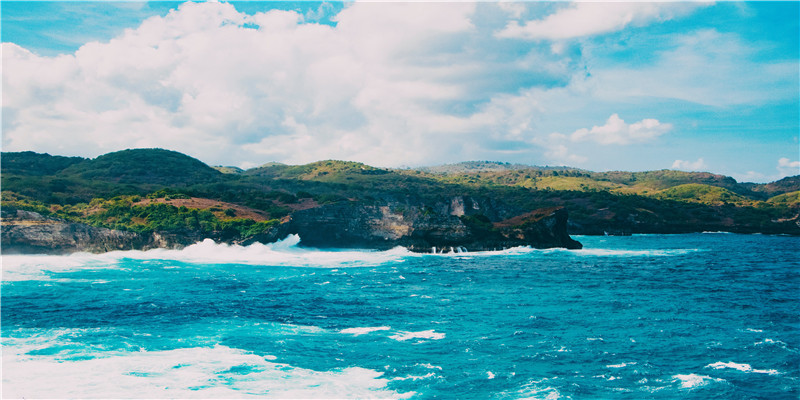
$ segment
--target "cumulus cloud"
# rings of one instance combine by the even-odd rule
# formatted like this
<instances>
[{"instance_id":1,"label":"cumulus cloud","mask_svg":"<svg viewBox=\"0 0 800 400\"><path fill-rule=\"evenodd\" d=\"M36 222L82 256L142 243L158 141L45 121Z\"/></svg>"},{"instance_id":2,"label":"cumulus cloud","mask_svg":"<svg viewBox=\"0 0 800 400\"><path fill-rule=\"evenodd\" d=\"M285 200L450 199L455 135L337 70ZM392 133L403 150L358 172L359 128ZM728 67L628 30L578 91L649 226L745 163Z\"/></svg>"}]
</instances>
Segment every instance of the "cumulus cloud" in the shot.
<instances>
[{"instance_id":1,"label":"cumulus cloud","mask_svg":"<svg viewBox=\"0 0 800 400\"><path fill-rule=\"evenodd\" d=\"M593 141L604 145L617 144L623 145L638 142L643 142L651 140L671 130L672 125L667 123L662 123L655 119L646 119L630 124L625 123L617 114L612 114L603 126L594 126L590 129L584 128L577 130L570 135L569 139L574 142L587 141Z\"/></svg>"},{"instance_id":2,"label":"cumulus cloud","mask_svg":"<svg viewBox=\"0 0 800 400\"><path fill-rule=\"evenodd\" d=\"M788 158L779 158L777 168L781 176L781 177L788 176L800 175L800 161L793 161Z\"/></svg>"},{"instance_id":3,"label":"cumulus cloud","mask_svg":"<svg viewBox=\"0 0 800 400\"><path fill-rule=\"evenodd\" d=\"M528 49L509 60L482 41L472 20L476 4L351 3L333 17L336 27L307 22L301 13L277 10L251 15L240 13L229 3L185 3L165 16L152 17L108 42L89 42L73 54L44 58L12 43L3 43L3 146L5 150L32 150L92 156L128 147L165 147L182 151L212 163L244 164L269 160L297 163L330 158L352 159L385 166L456 160L472 156L486 157L530 149L523 135L530 133L528 99L514 96L521 75L528 87L546 87L566 82L572 72L568 64ZM451 155L453 160L442 160L442 155Z\"/></svg>"},{"instance_id":4,"label":"cumulus cloud","mask_svg":"<svg viewBox=\"0 0 800 400\"><path fill-rule=\"evenodd\" d=\"M703 158L699 158L695 161L681 160L675 160L671 167L673 169L689 171L700 171L708 168L708 167Z\"/></svg>"},{"instance_id":5,"label":"cumulus cloud","mask_svg":"<svg viewBox=\"0 0 800 400\"><path fill-rule=\"evenodd\" d=\"M629 25L640 26L655 21L665 21L690 12L700 4L689 4L640 2L634 3L608 3L580 2L570 4L556 12L540 19L523 22L515 21L511 22L501 31L497 33L497 37L511 38L561 40L594 35L621 30Z\"/></svg>"},{"instance_id":6,"label":"cumulus cloud","mask_svg":"<svg viewBox=\"0 0 800 400\"><path fill-rule=\"evenodd\" d=\"M333 158L361 161L380 166L415 165L478 159L539 163L546 159L576 165L589 160L579 152L592 144L623 145L648 142L671 130L671 125L650 118L628 124L615 113L602 126L580 129L569 135L550 134L572 115L586 118L586 110L601 104L609 115L621 99L629 104L646 96L716 104L732 97L738 102L796 88L796 63L758 63L747 58L750 51L729 34L703 36L692 31L640 69L621 69L613 62L593 70L586 62L592 43L566 40L676 17L697 5L611 4L605 22L590 16L594 6L515 3L347 3L337 12L323 6L308 14L276 10L249 15L238 11L232 3L185 3L167 15L153 17L109 41L87 43L74 53L45 58L13 43L2 43L2 144L5 151L32 150L57 154L91 156L130 147L163 147L182 151L209 163L248 166L270 161L297 163ZM555 26L552 35L508 31L508 19L532 19ZM569 12L578 14L566 27L556 26ZM715 53L707 41L726 44ZM315 22L320 19L335 21L335 27ZM539 43L527 40L537 37L553 42ZM728 96L735 91L746 91L747 96ZM592 126L593 119L572 126Z\"/></svg>"}]
</instances>

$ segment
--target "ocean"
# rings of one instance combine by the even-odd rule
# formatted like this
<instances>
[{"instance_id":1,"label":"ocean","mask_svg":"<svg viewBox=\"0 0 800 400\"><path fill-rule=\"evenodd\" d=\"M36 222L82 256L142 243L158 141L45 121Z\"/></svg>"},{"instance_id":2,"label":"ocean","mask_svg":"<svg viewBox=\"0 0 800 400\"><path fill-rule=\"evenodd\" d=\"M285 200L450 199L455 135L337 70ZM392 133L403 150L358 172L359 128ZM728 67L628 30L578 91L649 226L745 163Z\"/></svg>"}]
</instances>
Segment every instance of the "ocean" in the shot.
<instances>
[{"instance_id":1,"label":"ocean","mask_svg":"<svg viewBox=\"0 0 800 400\"><path fill-rule=\"evenodd\" d=\"M299 247L295 235L275 244L244 247L222 245L207 241L179 250L130 251L62 256L2 256L2 398L250 398L581 399L798 399L800 389L800 237L707 233L679 235L638 235L623 237L575 237L585 245L583 250L517 248L478 253L416 254L401 248L385 251L317 250Z\"/></svg>"}]
</instances>

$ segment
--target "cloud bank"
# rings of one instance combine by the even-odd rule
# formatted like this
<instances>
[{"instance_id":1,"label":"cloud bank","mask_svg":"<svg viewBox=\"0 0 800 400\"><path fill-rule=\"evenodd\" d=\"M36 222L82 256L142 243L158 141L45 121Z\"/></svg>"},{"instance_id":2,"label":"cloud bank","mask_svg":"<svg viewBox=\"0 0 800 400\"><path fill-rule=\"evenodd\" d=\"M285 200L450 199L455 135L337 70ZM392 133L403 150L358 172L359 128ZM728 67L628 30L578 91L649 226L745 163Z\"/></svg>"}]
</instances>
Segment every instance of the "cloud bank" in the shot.
<instances>
[{"instance_id":1,"label":"cloud bank","mask_svg":"<svg viewBox=\"0 0 800 400\"><path fill-rule=\"evenodd\" d=\"M70 54L45 58L13 43L3 43L3 151L31 150L58 154L91 156L131 147L161 147L181 151L213 164L251 166L270 161L300 163L333 158L359 161L378 166L418 165L483 159L542 164L562 163L585 167L594 161L591 150L599 144L606 151L648 145L681 133L681 125L661 114L664 100L719 107L796 96L796 61L761 62L749 56L754 52L734 35L704 29L665 35L666 47L655 52L646 66L596 62L604 42L591 42L592 37L682 18L702 5L677 3L617 3L600 7L592 3L546 5L531 3L348 3L332 17L334 26L317 23L329 10L322 6L313 13L274 10L247 15L228 3L184 3L166 16L154 16L107 42L89 42ZM636 104L640 111L630 114L615 107ZM630 124L619 116L636 115ZM604 124L591 126L609 116Z\"/></svg>"}]
</instances>

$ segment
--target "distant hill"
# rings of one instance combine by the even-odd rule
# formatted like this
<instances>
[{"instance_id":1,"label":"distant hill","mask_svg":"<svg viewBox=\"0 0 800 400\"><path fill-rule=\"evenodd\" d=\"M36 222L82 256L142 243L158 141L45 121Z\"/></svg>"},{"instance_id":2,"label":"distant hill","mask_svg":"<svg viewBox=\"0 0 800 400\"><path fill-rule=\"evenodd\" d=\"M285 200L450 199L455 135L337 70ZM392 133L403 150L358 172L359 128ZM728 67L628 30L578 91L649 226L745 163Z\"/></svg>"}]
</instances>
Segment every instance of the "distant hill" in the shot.
<instances>
[{"instance_id":1,"label":"distant hill","mask_svg":"<svg viewBox=\"0 0 800 400\"><path fill-rule=\"evenodd\" d=\"M725 188L704 184L690 183L671 187L657 193L654 196L661 199L672 200L695 202L703 204L714 205L734 204L741 205L748 205L754 202L752 200L737 194Z\"/></svg>"},{"instance_id":2,"label":"distant hill","mask_svg":"<svg viewBox=\"0 0 800 400\"><path fill-rule=\"evenodd\" d=\"M54 174L72 165L85 161L85 158L76 157L52 156L48 154L42 154L29 151L23 152L3 152L1 160L3 173L34 175L49 175Z\"/></svg>"},{"instance_id":3,"label":"distant hill","mask_svg":"<svg viewBox=\"0 0 800 400\"><path fill-rule=\"evenodd\" d=\"M792 192L786 193L775 196L767 200L768 203L785 205L791 207L800 207L800 191L794 191Z\"/></svg>"},{"instance_id":4,"label":"distant hill","mask_svg":"<svg viewBox=\"0 0 800 400\"><path fill-rule=\"evenodd\" d=\"M764 184L744 183L742 185L757 193L762 193L766 196L774 196L778 194L786 193L800 190L800 176L789 176L774 182Z\"/></svg>"},{"instance_id":5,"label":"distant hill","mask_svg":"<svg viewBox=\"0 0 800 400\"><path fill-rule=\"evenodd\" d=\"M232 166L212 166L212 168L224 174L240 174L244 172L244 170L238 167Z\"/></svg>"},{"instance_id":6,"label":"distant hill","mask_svg":"<svg viewBox=\"0 0 800 400\"><path fill-rule=\"evenodd\" d=\"M356 162L328 160L301 165L270 163L244 171L230 167L212 167L187 155L162 149L137 149L114 152L92 159L53 156L28 152L2 154L2 205L48 213L104 226L126 229L141 222L139 214L115 208L119 204L137 204L136 197L168 199L196 199L182 205L224 203L259 211L269 220L282 220L308 209L336 204L344 214L348 204L385 208L389 204L400 210L415 210L423 216L463 214L487 226L540 209L563 207L569 211L569 228L576 234L600 234L607 232L676 233L711 230L800 234L798 194L800 175L765 184L738 183L733 178L717 174L666 170L638 172L596 172L566 167L542 167L481 161L415 169L383 169ZM227 218L238 219L233 206L229 216L224 209L208 211L218 218L197 219L191 209L174 211L169 226L193 223L211 229L228 224ZM149 214L167 218L160 208ZM98 214L99 204L106 204L106 214ZM150 226L162 226L155 219Z\"/></svg>"},{"instance_id":7,"label":"distant hill","mask_svg":"<svg viewBox=\"0 0 800 400\"><path fill-rule=\"evenodd\" d=\"M411 169L428 173L437 174L458 174L480 172L515 171L520 170L578 170L574 168L564 167L535 166L522 164L491 161L468 161L464 162L434 166L429 166L414 168Z\"/></svg>"},{"instance_id":8,"label":"distant hill","mask_svg":"<svg viewBox=\"0 0 800 400\"><path fill-rule=\"evenodd\" d=\"M127 184L185 185L212 181L223 174L198 160L178 152L161 149L133 149L110 153L72 165L60 172L66 175L72 175L84 179L109 181Z\"/></svg>"}]
</instances>

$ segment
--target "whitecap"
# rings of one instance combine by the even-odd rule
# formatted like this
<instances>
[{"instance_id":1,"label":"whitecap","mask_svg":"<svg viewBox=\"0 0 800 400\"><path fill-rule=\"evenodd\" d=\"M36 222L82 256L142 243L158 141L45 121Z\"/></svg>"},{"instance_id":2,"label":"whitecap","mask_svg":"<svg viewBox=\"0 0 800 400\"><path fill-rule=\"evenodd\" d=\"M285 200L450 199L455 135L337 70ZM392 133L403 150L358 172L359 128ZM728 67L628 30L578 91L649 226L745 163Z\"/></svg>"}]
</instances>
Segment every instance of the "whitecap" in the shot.
<instances>
[{"instance_id":1,"label":"whitecap","mask_svg":"<svg viewBox=\"0 0 800 400\"><path fill-rule=\"evenodd\" d=\"M219 244L210 239L179 249L165 249L114 251L101 254L75 253L68 255L2 255L4 281L39 280L49 280L51 273L67 272L90 269L122 269L122 265L125 260L179 260L183 263L212 264L235 264L294 267L338 268L349 267L373 267L393 263L402 262L411 257L420 257L401 246L385 251L361 250L327 250L311 249L299 247L300 238L296 235L290 235L285 239L274 243L266 244L256 243L246 246Z\"/></svg>"},{"instance_id":2,"label":"whitecap","mask_svg":"<svg viewBox=\"0 0 800 400\"><path fill-rule=\"evenodd\" d=\"M748 373L756 373L774 375L780 374L778 370L772 369L767 370L761 369L754 369L751 365L747 364L738 363L732 362L717 362L712 364L707 365L706 368L723 369L727 368L729 369L733 369Z\"/></svg>"},{"instance_id":3,"label":"whitecap","mask_svg":"<svg viewBox=\"0 0 800 400\"><path fill-rule=\"evenodd\" d=\"M423 363L421 364L415 364L415 366L418 366L429 369L435 369L442 370L442 368L441 366L433 365L429 363Z\"/></svg>"},{"instance_id":4,"label":"whitecap","mask_svg":"<svg viewBox=\"0 0 800 400\"><path fill-rule=\"evenodd\" d=\"M412 396L414 392L400 393L386 388L389 380L382 377L382 372L356 367L343 368L327 371L317 371L274 362L273 356L261 356L227 346L199 347L147 352L100 352L89 350L85 355L93 358L71 361L59 360L51 356L26 356L26 348L3 345L3 397L24 398L127 398L133 393L142 398L404 398Z\"/></svg>"},{"instance_id":5,"label":"whitecap","mask_svg":"<svg viewBox=\"0 0 800 400\"><path fill-rule=\"evenodd\" d=\"M695 374L677 374L672 376L673 381L680 381L680 387L686 389L692 389L700 387L707 385L712 382L724 382L723 379L714 378L707 376Z\"/></svg>"},{"instance_id":6,"label":"whitecap","mask_svg":"<svg viewBox=\"0 0 800 400\"><path fill-rule=\"evenodd\" d=\"M439 376L432 372L424 375L411 375L404 377L398 377L390 379L393 381L401 381L410 380L414 381L419 380L432 378L436 378Z\"/></svg>"},{"instance_id":7,"label":"whitecap","mask_svg":"<svg viewBox=\"0 0 800 400\"><path fill-rule=\"evenodd\" d=\"M639 250L606 249L595 248L582 248L584 249L570 251L570 254L582 256L623 257L657 256L658 257L683 255L703 251L702 249L661 249Z\"/></svg>"},{"instance_id":8,"label":"whitecap","mask_svg":"<svg viewBox=\"0 0 800 400\"><path fill-rule=\"evenodd\" d=\"M377 327L360 327L348 328L340 330L339 332L345 334L351 334L355 336L366 334L377 331L381 331L390 330L391 328L387 326L381 326Z\"/></svg>"},{"instance_id":9,"label":"whitecap","mask_svg":"<svg viewBox=\"0 0 800 400\"><path fill-rule=\"evenodd\" d=\"M439 340L445 338L445 334L440 332L436 332L433 330L424 330L426 331L408 332L399 332L389 338L400 341L405 341L413 339L422 339Z\"/></svg>"}]
</instances>

